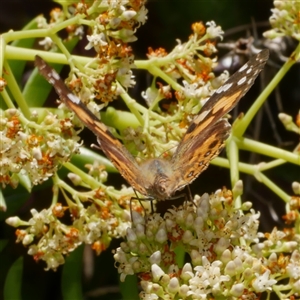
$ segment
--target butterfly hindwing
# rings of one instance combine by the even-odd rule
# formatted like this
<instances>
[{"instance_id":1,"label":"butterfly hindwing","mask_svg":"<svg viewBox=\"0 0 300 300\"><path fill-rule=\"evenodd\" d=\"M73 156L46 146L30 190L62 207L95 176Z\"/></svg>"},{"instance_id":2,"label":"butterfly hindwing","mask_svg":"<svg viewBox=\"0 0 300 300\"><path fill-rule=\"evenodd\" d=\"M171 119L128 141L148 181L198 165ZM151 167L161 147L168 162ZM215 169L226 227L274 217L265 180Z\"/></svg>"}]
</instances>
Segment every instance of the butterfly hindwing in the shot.
<instances>
[{"instance_id":1,"label":"butterfly hindwing","mask_svg":"<svg viewBox=\"0 0 300 300\"><path fill-rule=\"evenodd\" d=\"M225 146L225 142L229 135L231 127L227 120L221 118L221 120L209 127L204 129L201 135L194 141L188 140L180 149L183 153L176 153L176 155L180 155L182 157L180 161L174 158L173 164L173 168L174 172L181 172L180 180L178 180L176 190L180 189L191 182L198 177L198 175L208 168L210 161L214 158L218 156Z\"/></svg>"}]
</instances>

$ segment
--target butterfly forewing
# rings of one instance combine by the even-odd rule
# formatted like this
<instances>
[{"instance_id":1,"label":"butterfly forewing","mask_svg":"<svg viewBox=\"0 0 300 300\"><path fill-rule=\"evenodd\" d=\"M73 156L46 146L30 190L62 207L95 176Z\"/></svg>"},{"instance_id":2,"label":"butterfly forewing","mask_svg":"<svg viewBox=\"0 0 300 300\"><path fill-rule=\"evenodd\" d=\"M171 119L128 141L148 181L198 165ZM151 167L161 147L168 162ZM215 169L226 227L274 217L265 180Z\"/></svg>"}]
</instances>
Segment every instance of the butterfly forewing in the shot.
<instances>
[{"instance_id":1,"label":"butterfly forewing","mask_svg":"<svg viewBox=\"0 0 300 300\"><path fill-rule=\"evenodd\" d=\"M219 121L224 115L234 108L238 102L250 88L264 66L268 58L269 50L264 50L254 56L233 75L211 96L194 119L188 129L182 140L178 146L172 158L172 162L175 170L180 169L181 174L181 180L179 180L176 190L180 189L185 185L190 183L202 172L207 168L210 161L219 154L230 131L230 124L224 120Z\"/></svg>"},{"instance_id":2,"label":"butterfly forewing","mask_svg":"<svg viewBox=\"0 0 300 300\"><path fill-rule=\"evenodd\" d=\"M128 181L131 186L142 194L147 195L146 191L144 188L144 184L141 184L140 171L139 166L134 158L127 150L121 142L113 136L106 126L83 104L77 96L72 93L61 79L59 75L40 57L36 55L35 63L41 73L49 83L53 85L60 98L77 116L97 137L99 143L101 148L107 157L112 161L114 165L125 179Z\"/></svg>"},{"instance_id":3,"label":"butterfly forewing","mask_svg":"<svg viewBox=\"0 0 300 300\"><path fill-rule=\"evenodd\" d=\"M213 124L234 108L239 101L248 91L263 68L268 58L269 52L266 48L253 57L235 73L209 98L193 121L189 127L180 144L181 146L187 140L199 135L204 129ZM177 152L181 150L178 148Z\"/></svg>"}]
</instances>

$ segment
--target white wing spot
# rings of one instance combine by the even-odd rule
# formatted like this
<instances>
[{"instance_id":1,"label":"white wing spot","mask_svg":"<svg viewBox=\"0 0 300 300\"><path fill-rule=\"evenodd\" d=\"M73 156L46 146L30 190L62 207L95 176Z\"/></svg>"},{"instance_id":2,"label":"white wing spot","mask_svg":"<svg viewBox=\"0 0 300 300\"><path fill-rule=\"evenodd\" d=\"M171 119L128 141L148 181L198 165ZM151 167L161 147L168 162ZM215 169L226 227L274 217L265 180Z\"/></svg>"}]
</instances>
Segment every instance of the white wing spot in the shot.
<instances>
[{"instance_id":1,"label":"white wing spot","mask_svg":"<svg viewBox=\"0 0 300 300\"><path fill-rule=\"evenodd\" d=\"M241 85L246 81L247 77L245 76L241 78L237 83L237 85Z\"/></svg>"},{"instance_id":2,"label":"white wing spot","mask_svg":"<svg viewBox=\"0 0 300 300\"><path fill-rule=\"evenodd\" d=\"M256 60L260 62L260 63L263 62L263 58L260 58L258 55L256 59Z\"/></svg>"},{"instance_id":3,"label":"white wing spot","mask_svg":"<svg viewBox=\"0 0 300 300\"><path fill-rule=\"evenodd\" d=\"M224 92L231 88L231 87L233 84L234 83L230 83L223 85L223 90Z\"/></svg>"},{"instance_id":4,"label":"white wing spot","mask_svg":"<svg viewBox=\"0 0 300 300\"><path fill-rule=\"evenodd\" d=\"M248 63L247 63L241 67L238 71L238 72L242 72L246 69L248 68Z\"/></svg>"},{"instance_id":5,"label":"white wing spot","mask_svg":"<svg viewBox=\"0 0 300 300\"><path fill-rule=\"evenodd\" d=\"M51 75L54 79L59 80L60 78L59 74L55 71L53 70L52 69L52 74Z\"/></svg>"},{"instance_id":6,"label":"white wing spot","mask_svg":"<svg viewBox=\"0 0 300 300\"><path fill-rule=\"evenodd\" d=\"M217 89L215 93L219 94L228 90L233 84L234 83L227 83L227 84L225 83L224 85Z\"/></svg>"},{"instance_id":7,"label":"white wing spot","mask_svg":"<svg viewBox=\"0 0 300 300\"><path fill-rule=\"evenodd\" d=\"M208 114L211 110L206 110L202 112L198 115L198 116L195 121L198 123L200 123Z\"/></svg>"},{"instance_id":8,"label":"white wing spot","mask_svg":"<svg viewBox=\"0 0 300 300\"><path fill-rule=\"evenodd\" d=\"M216 90L215 93L219 94L223 92L223 86L222 86Z\"/></svg>"},{"instance_id":9,"label":"white wing spot","mask_svg":"<svg viewBox=\"0 0 300 300\"><path fill-rule=\"evenodd\" d=\"M79 98L75 95L71 93L68 93L67 96L73 103L78 104L81 102Z\"/></svg>"},{"instance_id":10,"label":"white wing spot","mask_svg":"<svg viewBox=\"0 0 300 300\"><path fill-rule=\"evenodd\" d=\"M49 83L52 85L54 85L56 81L54 81L56 80L51 77L49 77Z\"/></svg>"},{"instance_id":11,"label":"white wing spot","mask_svg":"<svg viewBox=\"0 0 300 300\"><path fill-rule=\"evenodd\" d=\"M252 68L251 67L245 72L248 74L252 72Z\"/></svg>"}]
</instances>

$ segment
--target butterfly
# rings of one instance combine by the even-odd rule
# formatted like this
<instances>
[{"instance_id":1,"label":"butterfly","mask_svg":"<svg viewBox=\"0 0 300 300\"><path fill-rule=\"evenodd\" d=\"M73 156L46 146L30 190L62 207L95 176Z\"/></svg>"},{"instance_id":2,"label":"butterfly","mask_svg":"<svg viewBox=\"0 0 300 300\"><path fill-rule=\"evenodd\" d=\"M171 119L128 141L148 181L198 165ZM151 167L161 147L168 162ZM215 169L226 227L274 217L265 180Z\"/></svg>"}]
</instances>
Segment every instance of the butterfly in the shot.
<instances>
[{"instance_id":1,"label":"butterfly","mask_svg":"<svg viewBox=\"0 0 300 300\"><path fill-rule=\"evenodd\" d=\"M191 183L208 167L210 161L218 155L225 146L225 141L229 137L231 126L227 120L222 117L234 108L239 101L248 91L263 68L269 56L269 51L265 49L255 55L223 84L205 103L198 114L194 118L180 142L171 159L155 158L149 159L139 164L136 160L120 141L112 135L108 128L84 105L78 97L71 92L56 72L39 56L35 56L35 63L40 73L55 89L60 98L77 116L97 137L100 146L104 153L112 162L132 188L149 199L163 200L172 199L175 193Z\"/></svg>"}]
</instances>

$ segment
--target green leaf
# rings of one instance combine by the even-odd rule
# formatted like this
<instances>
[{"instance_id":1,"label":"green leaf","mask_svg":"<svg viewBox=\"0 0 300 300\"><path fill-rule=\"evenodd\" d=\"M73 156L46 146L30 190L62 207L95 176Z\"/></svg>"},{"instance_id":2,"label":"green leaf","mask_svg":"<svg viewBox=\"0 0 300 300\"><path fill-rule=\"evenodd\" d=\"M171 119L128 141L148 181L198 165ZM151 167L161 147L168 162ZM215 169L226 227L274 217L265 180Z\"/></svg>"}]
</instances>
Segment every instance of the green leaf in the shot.
<instances>
[{"instance_id":1,"label":"green leaf","mask_svg":"<svg viewBox=\"0 0 300 300\"><path fill-rule=\"evenodd\" d=\"M22 281L23 265L23 257L19 257L13 264L10 269L7 275L4 286L4 300L15 300L22 299L21 294Z\"/></svg>"},{"instance_id":2,"label":"green leaf","mask_svg":"<svg viewBox=\"0 0 300 300\"><path fill-rule=\"evenodd\" d=\"M9 186L8 185L4 191L3 189L3 194L5 201L7 205L7 210L4 212L0 212L0 221L2 221L11 216L15 215L19 209L23 206L30 196L30 194L20 185L15 189L14 189Z\"/></svg>"},{"instance_id":3,"label":"green leaf","mask_svg":"<svg viewBox=\"0 0 300 300\"><path fill-rule=\"evenodd\" d=\"M126 276L125 282L120 282L120 288L122 296L122 299L135 300L136 298L136 300L140 299L139 297L138 290L138 286L137 279L136 275L132 275L130 276Z\"/></svg>"},{"instance_id":4,"label":"green leaf","mask_svg":"<svg viewBox=\"0 0 300 300\"><path fill-rule=\"evenodd\" d=\"M80 148L80 153L78 154L73 155L71 161L73 163L77 166L84 170L84 169L87 170L85 167L86 164L93 164L97 160L100 164L105 166L107 172L112 172L116 173L118 172L114 166L111 162L111 161L97 153L87 148L83 147Z\"/></svg>"},{"instance_id":5,"label":"green leaf","mask_svg":"<svg viewBox=\"0 0 300 300\"><path fill-rule=\"evenodd\" d=\"M0 242L0 252L3 250L8 243L10 241L7 239L1 239Z\"/></svg>"},{"instance_id":6,"label":"green leaf","mask_svg":"<svg viewBox=\"0 0 300 300\"><path fill-rule=\"evenodd\" d=\"M82 281L81 277L82 273L82 260L84 248L84 245L82 245L79 247L66 258L66 262L63 268L62 277L62 287L61 287L64 300L80 300L84 299L82 291Z\"/></svg>"}]
</instances>

